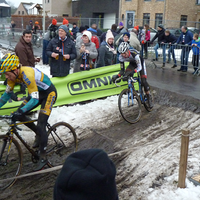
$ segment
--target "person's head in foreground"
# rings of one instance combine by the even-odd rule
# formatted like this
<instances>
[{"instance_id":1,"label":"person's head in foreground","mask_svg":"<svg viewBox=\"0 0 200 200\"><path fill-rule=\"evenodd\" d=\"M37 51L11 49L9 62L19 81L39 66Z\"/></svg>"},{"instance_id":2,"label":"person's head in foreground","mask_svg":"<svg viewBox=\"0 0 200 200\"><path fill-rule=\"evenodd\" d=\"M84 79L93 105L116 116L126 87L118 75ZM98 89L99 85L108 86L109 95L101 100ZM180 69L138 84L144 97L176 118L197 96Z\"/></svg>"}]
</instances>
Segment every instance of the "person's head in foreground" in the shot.
<instances>
[{"instance_id":1,"label":"person's head in foreground","mask_svg":"<svg viewBox=\"0 0 200 200\"><path fill-rule=\"evenodd\" d=\"M118 200L118 197L115 180L116 171L115 166L108 156L103 150L97 149L89 149L81 151L72 154L67 158L60 173L57 178L54 188L54 200Z\"/></svg>"}]
</instances>

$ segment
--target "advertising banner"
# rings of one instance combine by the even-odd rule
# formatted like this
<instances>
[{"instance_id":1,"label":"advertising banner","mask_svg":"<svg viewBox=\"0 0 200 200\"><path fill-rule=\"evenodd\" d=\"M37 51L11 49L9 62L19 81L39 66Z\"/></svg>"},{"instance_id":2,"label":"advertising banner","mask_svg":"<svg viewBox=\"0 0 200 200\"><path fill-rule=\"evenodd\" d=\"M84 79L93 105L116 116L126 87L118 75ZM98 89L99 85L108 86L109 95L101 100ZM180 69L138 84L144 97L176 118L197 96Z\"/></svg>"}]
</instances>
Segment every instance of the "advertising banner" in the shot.
<instances>
[{"instance_id":1,"label":"advertising banner","mask_svg":"<svg viewBox=\"0 0 200 200\"><path fill-rule=\"evenodd\" d=\"M109 66L93 69L89 71L84 71L76 73L70 74L65 77L57 77L51 78L52 83L54 84L57 90L58 97L54 106L58 106L70 104L84 101L96 99L98 98L110 96L118 94L124 89L128 87L127 82L122 81L117 84L122 87L117 87L112 81L112 76L117 74L120 70L120 65L119 64L115 65ZM16 111L19 106L22 102L22 100L28 96L28 92L25 94L21 94L17 96L23 99L17 102L10 99L0 110L0 115L9 115L11 112ZM0 96L5 92L6 86L0 84ZM20 87L15 85L14 93L19 91ZM135 83L135 89L138 90L138 83ZM39 105L35 110L41 109Z\"/></svg>"}]
</instances>

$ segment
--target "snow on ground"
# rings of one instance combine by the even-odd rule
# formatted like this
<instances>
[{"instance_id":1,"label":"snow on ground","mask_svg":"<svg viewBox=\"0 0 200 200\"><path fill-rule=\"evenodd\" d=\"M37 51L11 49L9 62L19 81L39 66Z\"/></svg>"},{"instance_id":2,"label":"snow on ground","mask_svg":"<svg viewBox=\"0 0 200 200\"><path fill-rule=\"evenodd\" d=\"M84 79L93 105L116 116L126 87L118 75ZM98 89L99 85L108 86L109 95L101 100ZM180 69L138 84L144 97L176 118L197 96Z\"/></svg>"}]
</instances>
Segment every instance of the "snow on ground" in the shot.
<instances>
[{"instance_id":1,"label":"snow on ground","mask_svg":"<svg viewBox=\"0 0 200 200\"><path fill-rule=\"evenodd\" d=\"M136 146L135 150L129 154L125 161L118 169L117 176L123 176L123 174L132 171L134 172L127 180L128 187L122 191L120 195L123 200L128 196L130 200L142 199L153 200L200 200L200 187L195 187L192 183L187 180L187 188L183 189L177 188L178 172L179 167L177 163L179 159L180 151L180 129L187 127L193 130L188 159L188 166L187 177L199 171L199 146L200 140L198 136L199 129L200 116L191 112L182 110L181 108L173 108L173 113L169 111L168 116L165 113L161 116L164 120L160 122L156 122L146 129L146 132L140 141L126 141L128 145ZM52 124L61 121L65 121L70 124L75 128L78 134L80 129L103 128L107 128L122 119L119 113L118 106L118 96L112 96L103 100L99 100L83 105L79 104L72 106L65 106L54 108L50 117L49 122ZM49 76L49 66L39 63L36 67ZM162 130L167 132L154 140L148 142L148 138L152 137L152 133L158 134ZM33 140L33 134L24 130L22 133L27 141ZM176 118L185 118L186 122L181 127L175 123ZM139 184L135 186L132 186L134 177L141 178ZM171 130L167 131L169 127L169 123L173 127L174 125L173 134L171 134ZM5 127L0 127L1 133L5 131ZM0 120L1 126L5 124ZM36 113L34 117L38 117Z\"/></svg>"}]
</instances>

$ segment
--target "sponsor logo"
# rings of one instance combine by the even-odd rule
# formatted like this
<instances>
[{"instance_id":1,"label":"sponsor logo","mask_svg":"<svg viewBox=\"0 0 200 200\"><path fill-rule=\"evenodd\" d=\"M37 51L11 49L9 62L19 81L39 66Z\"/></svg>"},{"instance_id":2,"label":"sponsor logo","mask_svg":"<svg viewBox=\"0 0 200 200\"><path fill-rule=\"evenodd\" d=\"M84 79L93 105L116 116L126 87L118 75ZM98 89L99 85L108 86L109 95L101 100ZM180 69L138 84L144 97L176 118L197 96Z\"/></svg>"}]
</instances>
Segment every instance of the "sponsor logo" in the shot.
<instances>
[{"instance_id":1,"label":"sponsor logo","mask_svg":"<svg viewBox=\"0 0 200 200\"><path fill-rule=\"evenodd\" d=\"M24 81L28 84L26 85L30 85L31 83L31 81L29 80L24 72L24 70L22 73Z\"/></svg>"}]
</instances>

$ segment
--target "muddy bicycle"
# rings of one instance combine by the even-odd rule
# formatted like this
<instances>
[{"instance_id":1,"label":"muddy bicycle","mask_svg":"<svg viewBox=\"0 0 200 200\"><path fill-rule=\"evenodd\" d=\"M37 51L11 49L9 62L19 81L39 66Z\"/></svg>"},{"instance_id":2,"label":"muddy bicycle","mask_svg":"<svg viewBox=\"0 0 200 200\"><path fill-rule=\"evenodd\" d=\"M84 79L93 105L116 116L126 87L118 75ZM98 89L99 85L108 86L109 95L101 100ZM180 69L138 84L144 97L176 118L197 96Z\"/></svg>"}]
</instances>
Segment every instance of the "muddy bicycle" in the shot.
<instances>
[{"instance_id":1,"label":"muddy bicycle","mask_svg":"<svg viewBox=\"0 0 200 200\"><path fill-rule=\"evenodd\" d=\"M25 140L19 133L22 129L18 127L18 125L35 122L38 120L33 120L29 121L16 123L16 122L12 120L12 115L10 116L0 116L0 119L4 119L8 122L9 128L7 133L3 135L0 135L0 180L4 180L6 181L0 182L0 191L10 187L14 184L16 180L15 176L19 176L22 168L23 160L23 155L21 146L18 140L24 145L31 155L31 159L33 163L37 163L39 160L38 149L34 149L30 147L30 146ZM66 159L68 155L76 151L77 151L77 136L74 129L68 123L64 122L59 122L51 126L48 122L47 125L48 143L46 152L48 160L48 167L52 167L63 164ZM12 177L12 180L5 180ZM15 136L19 139L17 140L13 137Z\"/></svg>"},{"instance_id":2,"label":"muddy bicycle","mask_svg":"<svg viewBox=\"0 0 200 200\"><path fill-rule=\"evenodd\" d=\"M147 96L144 91L144 89L141 84L141 80L139 75L136 76L138 77L133 77L129 75L125 76L127 77L121 77L117 79L116 78L115 85L119 87L119 86L121 86L116 83L122 81L120 80L126 78L128 81L128 88L123 90L122 91L119 96L118 100L118 104L119 110L123 118L128 122L132 124L138 122L141 117L142 112L141 108L141 104L143 104L145 108L148 112L151 112L153 108L154 100L152 92L150 90L150 96L152 104L152 105L150 108L148 101ZM137 91L136 92L134 84L137 83L139 84L139 90Z\"/></svg>"}]
</instances>

